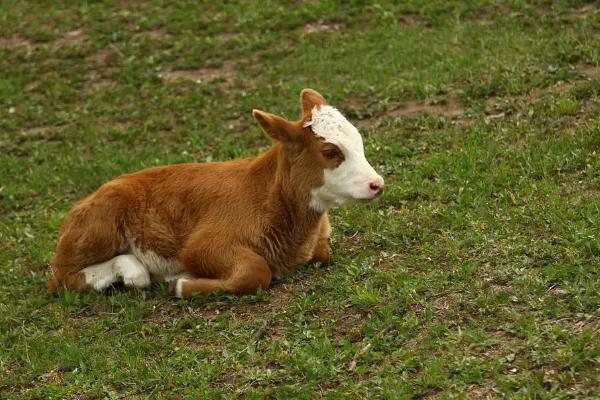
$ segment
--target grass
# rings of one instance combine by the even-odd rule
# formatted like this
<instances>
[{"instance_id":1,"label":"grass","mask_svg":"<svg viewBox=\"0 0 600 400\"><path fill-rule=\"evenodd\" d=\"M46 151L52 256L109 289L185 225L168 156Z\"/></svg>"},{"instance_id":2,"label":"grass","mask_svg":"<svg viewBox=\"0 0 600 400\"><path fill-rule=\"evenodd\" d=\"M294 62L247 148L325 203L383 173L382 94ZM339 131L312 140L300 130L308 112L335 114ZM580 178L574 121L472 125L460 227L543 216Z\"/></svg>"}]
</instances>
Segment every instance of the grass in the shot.
<instances>
[{"instance_id":1,"label":"grass","mask_svg":"<svg viewBox=\"0 0 600 400\"><path fill-rule=\"evenodd\" d=\"M8 0L0 2L0 397L4 399L187 398L443 398L591 399L600 397L600 51L600 12L597 4L577 1L512 1L302 2L207 2L165 1L46 2ZM361 127L368 157L386 179L388 189L380 202L334 210L333 265L327 269L312 265L254 296L236 297L220 294L183 301L167 298L163 285L142 293L114 289L108 293L50 295L43 289L62 218L75 201L118 174L166 163L230 159L259 153L270 144L251 119L250 109L259 108L292 118L299 114L297 96L303 86L317 89Z\"/></svg>"}]
</instances>

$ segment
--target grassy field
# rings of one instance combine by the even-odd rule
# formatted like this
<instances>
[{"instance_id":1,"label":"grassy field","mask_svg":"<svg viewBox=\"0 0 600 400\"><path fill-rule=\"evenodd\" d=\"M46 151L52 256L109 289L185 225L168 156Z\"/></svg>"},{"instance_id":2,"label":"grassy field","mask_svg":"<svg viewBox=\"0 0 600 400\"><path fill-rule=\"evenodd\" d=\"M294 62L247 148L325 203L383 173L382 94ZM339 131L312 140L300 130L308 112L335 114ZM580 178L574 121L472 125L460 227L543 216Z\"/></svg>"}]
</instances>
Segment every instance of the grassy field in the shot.
<instances>
[{"instance_id":1,"label":"grassy field","mask_svg":"<svg viewBox=\"0 0 600 400\"><path fill-rule=\"evenodd\" d=\"M0 399L285 398L436 398L598 399L600 390L600 5L577 1L497 1L315 2L101 1L0 1ZM332 267L309 266L254 296L236 297L220 294L186 300L169 299L164 285L142 293L115 288L108 293L49 295L44 286L62 218L75 201L117 175L159 164L228 159L257 154L270 145L251 118L252 107L295 118L299 113L298 94L304 86L317 89L362 129L368 158L386 180L387 190L381 201L333 211Z\"/></svg>"}]
</instances>

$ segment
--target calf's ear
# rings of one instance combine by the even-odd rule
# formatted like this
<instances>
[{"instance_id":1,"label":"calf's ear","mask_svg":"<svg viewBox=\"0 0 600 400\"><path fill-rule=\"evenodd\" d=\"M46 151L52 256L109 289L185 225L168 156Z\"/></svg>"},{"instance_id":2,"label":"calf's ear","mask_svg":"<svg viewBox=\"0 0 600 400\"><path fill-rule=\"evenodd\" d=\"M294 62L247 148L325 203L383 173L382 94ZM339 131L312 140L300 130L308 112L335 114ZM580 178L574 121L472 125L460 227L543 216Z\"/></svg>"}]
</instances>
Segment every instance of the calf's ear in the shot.
<instances>
[{"instance_id":1,"label":"calf's ear","mask_svg":"<svg viewBox=\"0 0 600 400\"><path fill-rule=\"evenodd\" d=\"M283 142L287 142L296 139L296 127L289 121L281 117L260 110L254 109L252 112L253 116L265 133L272 138Z\"/></svg>"},{"instance_id":2,"label":"calf's ear","mask_svg":"<svg viewBox=\"0 0 600 400\"><path fill-rule=\"evenodd\" d=\"M312 109L316 106L320 106L326 104L326 101L323 96L314 90L309 88L306 88L301 91L300 98L303 116L305 118L310 116Z\"/></svg>"}]
</instances>

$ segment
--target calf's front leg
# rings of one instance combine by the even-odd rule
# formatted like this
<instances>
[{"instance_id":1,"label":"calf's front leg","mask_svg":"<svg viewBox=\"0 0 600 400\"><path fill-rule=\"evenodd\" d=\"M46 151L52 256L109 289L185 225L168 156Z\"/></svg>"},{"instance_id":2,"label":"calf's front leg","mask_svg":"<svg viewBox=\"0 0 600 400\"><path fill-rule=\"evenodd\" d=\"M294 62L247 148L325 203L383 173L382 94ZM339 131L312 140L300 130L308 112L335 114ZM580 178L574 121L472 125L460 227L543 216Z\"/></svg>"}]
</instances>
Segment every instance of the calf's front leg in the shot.
<instances>
[{"instance_id":1,"label":"calf's front leg","mask_svg":"<svg viewBox=\"0 0 600 400\"><path fill-rule=\"evenodd\" d=\"M175 296L183 298L199 293L207 294L219 290L235 294L255 294L259 287L265 289L269 287L272 275L265 259L250 249L243 247L215 250L208 250L204 247L196 247L195 249L185 251L181 258L184 270L188 274L194 278L190 279L180 278L172 283L170 290Z\"/></svg>"},{"instance_id":2,"label":"calf's front leg","mask_svg":"<svg viewBox=\"0 0 600 400\"><path fill-rule=\"evenodd\" d=\"M310 262L316 262L320 263L324 265L328 265L331 263L331 259L329 242L329 238L331 234L331 226L329 220L328 214L326 212L322 217L320 222L319 231L319 237L316 242Z\"/></svg>"},{"instance_id":3,"label":"calf's front leg","mask_svg":"<svg viewBox=\"0 0 600 400\"><path fill-rule=\"evenodd\" d=\"M310 262L320 263L323 265L328 265L331 263L331 259L329 241L329 237L322 237L318 239L318 240L313 251L313 254Z\"/></svg>"}]
</instances>

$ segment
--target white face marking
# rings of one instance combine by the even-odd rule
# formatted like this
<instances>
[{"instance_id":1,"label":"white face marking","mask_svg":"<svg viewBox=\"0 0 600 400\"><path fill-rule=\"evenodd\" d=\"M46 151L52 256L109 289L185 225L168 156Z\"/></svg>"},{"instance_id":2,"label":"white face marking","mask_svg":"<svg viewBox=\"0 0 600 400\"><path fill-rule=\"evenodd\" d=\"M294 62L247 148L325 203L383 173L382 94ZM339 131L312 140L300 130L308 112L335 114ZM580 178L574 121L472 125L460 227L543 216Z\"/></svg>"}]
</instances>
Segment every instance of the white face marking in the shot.
<instances>
[{"instance_id":1,"label":"white face marking","mask_svg":"<svg viewBox=\"0 0 600 400\"><path fill-rule=\"evenodd\" d=\"M340 205L353 200L369 200L375 197L370 187L371 182L379 182L383 187L383 180L365 158L362 137L356 128L334 107L327 105L323 105L318 108L316 106L312 111L312 120L304 125L309 126L316 135L335 145L343 152L344 160L339 166L333 169L324 169L324 185L312 190L311 194L310 207L318 211L323 212L334 206Z\"/></svg>"}]
</instances>

